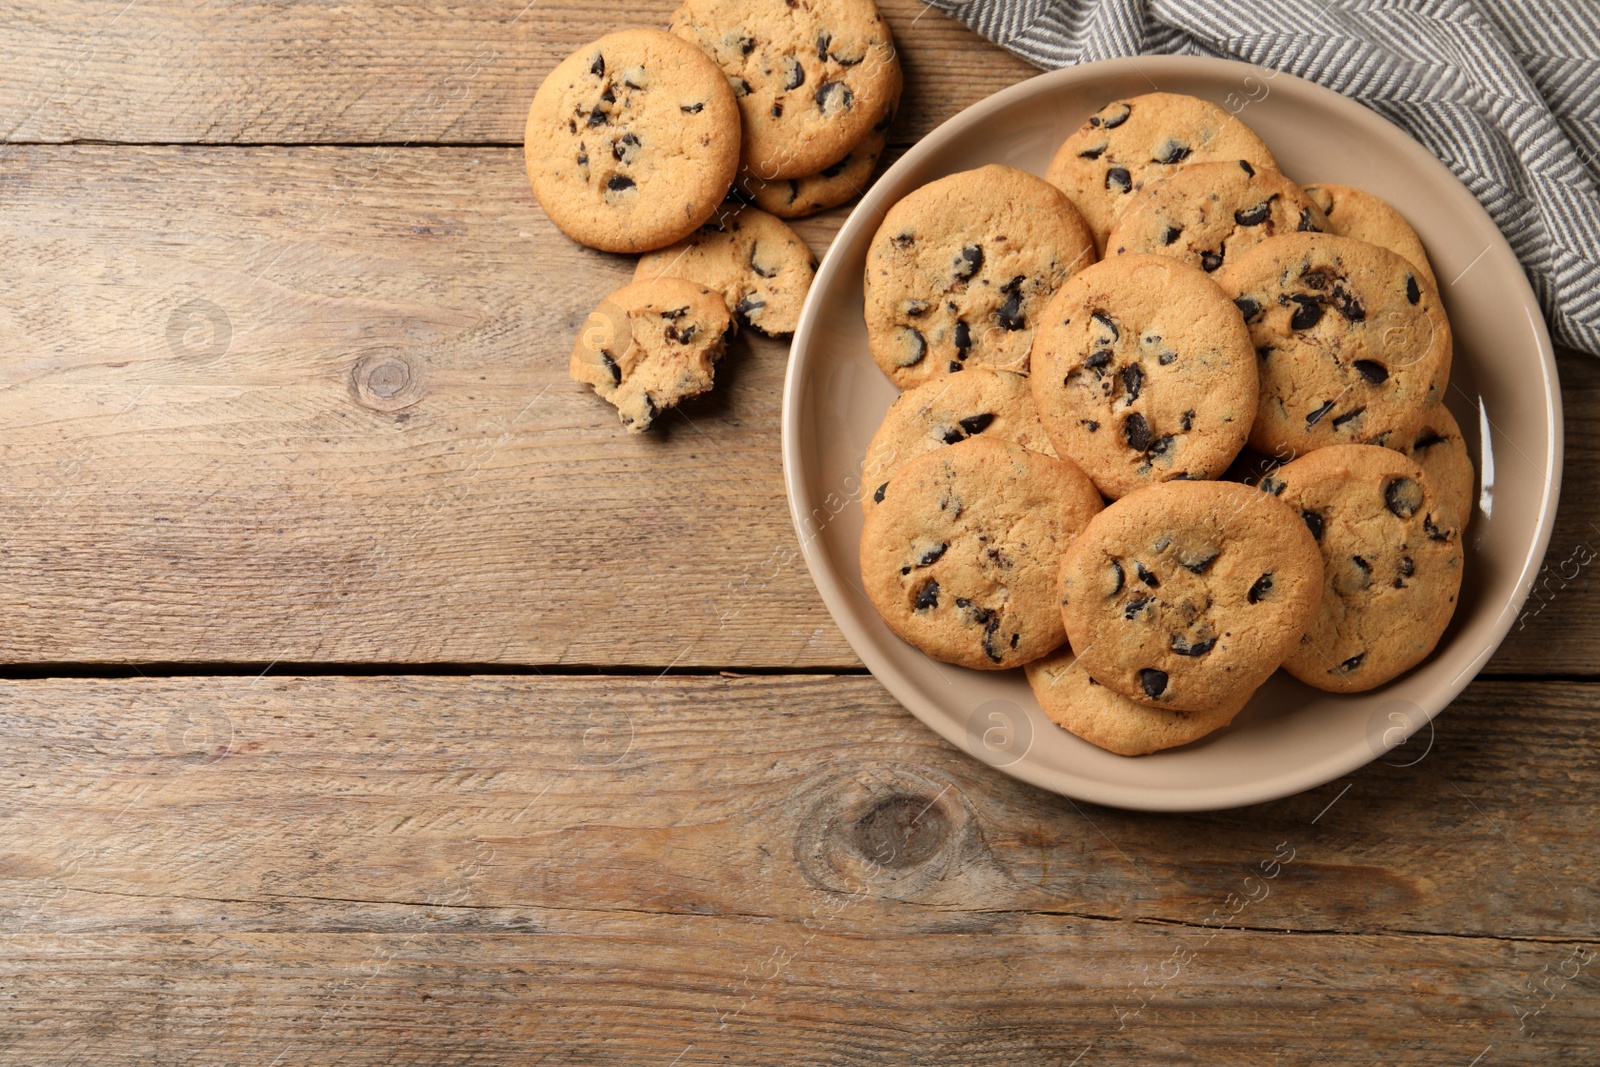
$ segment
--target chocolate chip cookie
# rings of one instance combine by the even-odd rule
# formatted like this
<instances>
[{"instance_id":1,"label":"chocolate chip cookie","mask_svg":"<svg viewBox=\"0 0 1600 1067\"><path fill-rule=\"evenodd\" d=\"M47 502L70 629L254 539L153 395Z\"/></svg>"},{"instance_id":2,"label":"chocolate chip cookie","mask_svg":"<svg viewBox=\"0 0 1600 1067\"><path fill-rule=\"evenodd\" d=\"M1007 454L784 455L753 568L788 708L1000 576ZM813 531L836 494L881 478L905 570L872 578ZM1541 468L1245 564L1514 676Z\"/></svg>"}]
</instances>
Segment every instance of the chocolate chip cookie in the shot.
<instances>
[{"instance_id":1,"label":"chocolate chip cookie","mask_svg":"<svg viewBox=\"0 0 1600 1067\"><path fill-rule=\"evenodd\" d=\"M865 592L884 620L899 636L935 659L978 669L1006 669L1034 660L1060 645L1065 637L1055 601L1054 574L1062 551L1101 507L1100 496L1075 465L980 435L920 456L893 474L882 502L867 514L861 541L860 563Z\"/></svg>"},{"instance_id":2,"label":"chocolate chip cookie","mask_svg":"<svg viewBox=\"0 0 1600 1067\"><path fill-rule=\"evenodd\" d=\"M1355 239L1316 233L1297 233L1266 238L1212 275L1244 314L1257 355L1261 392L1250 444L1264 453L1288 457L1337 443L1388 443L1392 435L1412 427L1441 401L1451 364L1451 331L1436 293L1412 264L1396 253Z\"/></svg>"},{"instance_id":3,"label":"chocolate chip cookie","mask_svg":"<svg viewBox=\"0 0 1600 1067\"><path fill-rule=\"evenodd\" d=\"M1213 103L1190 96L1157 92L1115 101L1101 108L1060 146L1050 165L1045 178L1072 198L1093 231L1098 247L1103 250L1112 224L1136 192L1187 163L1245 160L1260 170L1279 170L1274 158L1260 138L1242 122Z\"/></svg>"},{"instance_id":4,"label":"chocolate chip cookie","mask_svg":"<svg viewBox=\"0 0 1600 1067\"><path fill-rule=\"evenodd\" d=\"M769 180L811 176L841 159L891 113L901 89L902 74L890 32L872 0L686 0L673 15L670 31L706 52L725 73L738 100L743 126L742 163L757 178Z\"/></svg>"},{"instance_id":5,"label":"chocolate chip cookie","mask_svg":"<svg viewBox=\"0 0 1600 1067\"><path fill-rule=\"evenodd\" d=\"M1160 254L1183 260L1210 273L1267 236L1298 231L1324 231L1327 223L1320 208L1295 184L1274 170L1258 168L1245 159L1231 162L1191 163L1174 169L1169 176L1150 182L1131 198L1109 232L1106 248L1108 256L1131 252Z\"/></svg>"},{"instance_id":6,"label":"chocolate chip cookie","mask_svg":"<svg viewBox=\"0 0 1600 1067\"><path fill-rule=\"evenodd\" d=\"M804 217L842 204L862 194L870 183L872 173L886 145L887 132L882 131L871 134L866 141L854 148L840 160L813 175L787 179L764 180L747 171L740 174L735 183L735 193L774 215L784 219Z\"/></svg>"},{"instance_id":7,"label":"chocolate chip cookie","mask_svg":"<svg viewBox=\"0 0 1600 1067\"><path fill-rule=\"evenodd\" d=\"M732 321L722 297L714 290L683 278L663 277L655 280L636 282L611 294L590 314L577 339L568 364L572 379L591 385L595 392L617 408L623 425L632 433L647 431L660 412L686 398L708 391L713 385L713 364L721 358Z\"/></svg>"},{"instance_id":8,"label":"chocolate chip cookie","mask_svg":"<svg viewBox=\"0 0 1600 1067\"><path fill-rule=\"evenodd\" d=\"M1064 647L1024 666L1027 679L1044 712L1054 723L1086 741L1121 756L1137 756L1187 744L1228 725L1248 702L1249 694L1237 696L1217 708L1204 711L1186 711L1137 703L1103 686L1092 679L1071 650Z\"/></svg>"},{"instance_id":9,"label":"chocolate chip cookie","mask_svg":"<svg viewBox=\"0 0 1600 1067\"><path fill-rule=\"evenodd\" d=\"M1325 565L1325 589L1315 623L1283 666L1297 678L1317 688L1341 693L1373 689L1410 669L1432 652L1453 614L1462 577L1463 560L1458 517L1420 466L1395 450L1373 446L1349 445L1324 448L1288 463L1261 486L1300 516L1319 546Z\"/></svg>"},{"instance_id":10,"label":"chocolate chip cookie","mask_svg":"<svg viewBox=\"0 0 1600 1067\"><path fill-rule=\"evenodd\" d=\"M739 161L739 110L725 76L702 52L676 37L650 28L614 32L568 56L544 79L529 110L525 131L525 159L532 190L553 222L575 241L610 252L637 252L661 247L687 236L710 217L731 186Z\"/></svg>"},{"instance_id":11,"label":"chocolate chip cookie","mask_svg":"<svg viewBox=\"0 0 1600 1067\"><path fill-rule=\"evenodd\" d=\"M1026 373L1029 347L1038 315L1059 286L1072 274L1096 261L1092 237L1078 212L1060 191L1037 177L1006 166L990 165L944 177L915 190L890 208L868 249L865 276L865 312L870 350L881 369L903 389L971 362Z\"/></svg>"},{"instance_id":12,"label":"chocolate chip cookie","mask_svg":"<svg viewBox=\"0 0 1600 1067\"><path fill-rule=\"evenodd\" d=\"M1399 451L1418 464L1428 476L1440 496L1459 520L1463 531L1469 523L1474 504L1475 469L1460 427L1448 408L1442 404L1429 411L1419 425L1409 431L1391 436L1387 446Z\"/></svg>"},{"instance_id":13,"label":"chocolate chip cookie","mask_svg":"<svg viewBox=\"0 0 1600 1067\"><path fill-rule=\"evenodd\" d=\"M1056 455L1036 412L1027 377L1011 372L974 366L960 374L945 374L903 392L892 404L868 448L862 467L863 508L869 510L883 498L890 476L909 461L925 453L980 435L993 439L1007 441L1052 457Z\"/></svg>"},{"instance_id":14,"label":"chocolate chip cookie","mask_svg":"<svg viewBox=\"0 0 1600 1067\"><path fill-rule=\"evenodd\" d=\"M1213 710L1248 696L1283 662L1315 620L1323 582L1322 558L1315 540L1297 514L1266 493L1236 483L1174 481L1145 488L1108 506L1067 549L1060 571L1061 610L1067 635L1085 670L1099 683L1139 703L1188 711Z\"/></svg>"},{"instance_id":15,"label":"chocolate chip cookie","mask_svg":"<svg viewBox=\"0 0 1600 1067\"><path fill-rule=\"evenodd\" d=\"M1205 479L1222 475L1246 441L1255 415L1258 392L1256 360L1239 313L1221 289L1197 267L1161 255L1129 254L1111 257L1080 272L1064 284L1042 314L1033 339L1031 385L1039 415L1058 453L1077 462L1107 497L1116 498L1148 485L1176 478Z\"/></svg>"},{"instance_id":16,"label":"chocolate chip cookie","mask_svg":"<svg viewBox=\"0 0 1600 1067\"><path fill-rule=\"evenodd\" d=\"M1419 237L1398 211L1385 201L1367 192L1345 185L1320 183L1304 187L1304 191L1321 209L1328 221L1324 231L1374 244L1396 252L1417 268L1420 275L1437 290L1437 281Z\"/></svg>"},{"instance_id":17,"label":"chocolate chip cookie","mask_svg":"<svg viewBox=\"0 0 1600 1067\"><path fill-rule=\"evenodd\" d=\"M715 217L693 235L676 244L641 257L634 273L635 282L669 275L683 277L719 291L737 319L773 336L794 332L803 301L815 276L816 258L806 244L787 224L758 208L742 206Z\"/></svg>"}]
</instances>

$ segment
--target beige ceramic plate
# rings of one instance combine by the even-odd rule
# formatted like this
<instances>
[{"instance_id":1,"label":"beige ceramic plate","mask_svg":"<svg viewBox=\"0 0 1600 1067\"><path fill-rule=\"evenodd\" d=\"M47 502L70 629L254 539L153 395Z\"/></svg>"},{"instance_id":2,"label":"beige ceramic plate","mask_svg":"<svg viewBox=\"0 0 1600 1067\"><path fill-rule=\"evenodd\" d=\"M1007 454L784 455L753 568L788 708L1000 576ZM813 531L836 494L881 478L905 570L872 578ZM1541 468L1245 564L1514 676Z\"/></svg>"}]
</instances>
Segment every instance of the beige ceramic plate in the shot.
<instances>
[{"instance_id":1,"label":"beige ceramic plate","mask_svg":"<svg viewBox=\"0 0 1600 1067\"><path fill-rule=\"evenodd\" d=\"M830 612L862 660L893 695L932 729L976 757L1036 785L1077 798L1128 808L1177 811L1222 808L1275 799L1325 783L1379 757L1401 766L1419 759L1433 739L1431 721L1483 667L1516 618L1542 560L1551 531L1559 486L1562 424L1553 352L1534 296L1509 245L1469 191L1421 145L1372 111L1312 83L1238 63L1191 57L1149 57L1094 63L1042 75L987 98L930 133L879 180L849 217L822 264L795 333L783 407L783 457L788 494L808 565ZM1131 760L1102 751L1054 726L1039 709L1020 670L980 673L936 662L894 637L859 591L860 466L867 444L896 392L868 355L863 318L862 275L866 249L886 209L917 186L957 171L1000 162L1042 175L1056 147L1096 109L1114 98L1158 90L1196 95L1226 106L1261 135L1292 179L1352 184L1389 200L1414 224L1433 262L1457 342L1449 404L1477 458L1482 490L1469 528L1464 586L1454 621L1432 658L1406 676L1372 693L1339 697L1314 690L1278 673L1230 727L1190 746Z\"/></svg>"}]
</instances>

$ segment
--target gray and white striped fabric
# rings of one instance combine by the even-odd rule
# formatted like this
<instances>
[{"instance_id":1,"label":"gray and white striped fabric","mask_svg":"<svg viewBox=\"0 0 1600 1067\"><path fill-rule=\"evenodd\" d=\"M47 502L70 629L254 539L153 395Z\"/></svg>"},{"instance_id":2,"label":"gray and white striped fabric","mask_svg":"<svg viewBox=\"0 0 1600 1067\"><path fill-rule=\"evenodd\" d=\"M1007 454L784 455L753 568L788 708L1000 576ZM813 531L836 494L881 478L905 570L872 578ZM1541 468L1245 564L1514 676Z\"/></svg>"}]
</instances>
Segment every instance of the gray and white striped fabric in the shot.
<instances>
[{"instance_id":1,"label":"gray and white striped fabric","mask_svg":"<svg viewBox=\"0 0 1600 1067\"><path fill-rule=\"evenodd\" d=\"M1483 202L1523 262L1558 342L1600 355L1600 0L1074 0L933 0L938 6L990 39L1044 69L1138 54L1208 55L1236 59L1305 77L1359 101L1407 130L1442 159Z\"/></svg>"}]
</instances>

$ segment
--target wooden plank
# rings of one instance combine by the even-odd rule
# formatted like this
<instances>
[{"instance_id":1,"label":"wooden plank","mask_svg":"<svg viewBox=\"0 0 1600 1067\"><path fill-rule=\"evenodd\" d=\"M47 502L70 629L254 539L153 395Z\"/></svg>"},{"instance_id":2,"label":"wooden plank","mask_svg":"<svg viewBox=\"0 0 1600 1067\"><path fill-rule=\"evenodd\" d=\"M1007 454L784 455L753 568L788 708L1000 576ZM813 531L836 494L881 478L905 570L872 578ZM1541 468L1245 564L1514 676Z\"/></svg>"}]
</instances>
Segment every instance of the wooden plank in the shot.
<instances>
[{"instance_id":1,"label":"wooden plank","mask_svg":"<svg viewBox=\"0 0 1600 1067\"><path fill-rule=\"evenodd\" d=\"M1401 1062L1422 1064L1533 1063L1587 1049L1600 1013L1590 849L1600 754L1590 723L1594 685L1478 683L1443 719L1428 755L1409 767L1376 765L1308 794L1238 812L1176 816L1123 813L1055 798L996 773L933 737L863 677L682 678L265 678L7 682L0 686L6 773L0 777L0 1064L149 1062L376 1063L853 1063L1000 1064L1028 1052L1065 1063Z\"/></svg>"},{"instance_id":2,"label":"wooden plank","mask_svg":"<svg viewBox=\"0 0 1600 1067\"><path fill-rule=\"evenodd\" d=\"M1 187L0 250L11 267L0 322L10 343L0 366L0 500L4 661L434 661L655 666L853 667L859 664L821 605L802 563L784 500L777 440L785 345L747 334L727 363L718 391L669 419L665 434L640 441L619 432L611 410L565 377L566 350L594 297L628 279L631 261L578 248L556 232L526 191L517 149L224 148L15 147ZM1587 356L1563 359L1568 418L1567 490L1551 558L1554 575L1494 670L1592 672L1598 623L1587 608L1596 570L1570 561L1600 541L1600 374ZM815 250L823 251L845 212L837 210L799 227Z\"/></svg>"},{"instance_id":3,"label":"wooden plank","mask_svg":"<svg viewBox=\"0 0 1600 1067\"><path fill-rule=\"evenodd\" d=\"M0 138L10 143L80 141L159 143L521 144L526 109L540 80L565 55L610 29L638 25L666 27L675 0L644 0L606 15L582 0L456 4L429 0L400 7L364 0L340 5L336 18L314 0L280 3L174 0L83 0L69 4L26 0L5 5L6 39L0 50ZM880 4L895 34L909 85L893 142L908 145L958 110L1037 71L919 0L885 0Z\"/></svg>"}]
</instances>

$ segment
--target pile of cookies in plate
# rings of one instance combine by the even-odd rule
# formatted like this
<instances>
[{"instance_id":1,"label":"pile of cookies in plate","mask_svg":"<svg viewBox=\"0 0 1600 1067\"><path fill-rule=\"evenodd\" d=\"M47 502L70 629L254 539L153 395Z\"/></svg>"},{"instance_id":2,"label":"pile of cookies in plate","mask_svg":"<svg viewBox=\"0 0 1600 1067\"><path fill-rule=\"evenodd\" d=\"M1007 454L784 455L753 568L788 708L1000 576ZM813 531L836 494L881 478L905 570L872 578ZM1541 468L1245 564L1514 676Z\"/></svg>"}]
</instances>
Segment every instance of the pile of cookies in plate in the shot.
<instances>
[{"instance_id":1,"label":"pile of cookies in plate","mask_svg":"<svg viewBox=\"0 0 1600 1067\"><path fill-rule=\"evenodd\" d=\"M525 132L525 156L531 186L552 222L575 241L608 252L642 253L631 284L608 296L586 320L570 356L569 373L615 406L626 429L642 433L667 408L713 387L714 368L739 322L775 336L792 332L817 264L808 246L785 222L843 203L863 190L883 149L902 86L901 70L890 32L872 0L685 0L672 17L669 32L646 28L620 30L572 53L547 76L530 107Z\"/></svg>"},{"instance_id":2,"label":"pile of cookies in plate","mask_svg":"<svg viewBox=\"0 0 1600 1067\"><path fill-rule=\"evenodd\" d=\"M1349 694L1392 681L1429 655L1451 620L1463 573L1462 531L1472 504L1474 470L1460 431L1444 405L1453 344L1435 279L1418 237L1390 205L1353 187L1297 184L1282 173L1266 144L1234 115L1196 97L1154 92L1106 104L1063 142L1044 178L998 164L953 174L916 189L890 208L867 251L864 294L869 346L880 369L902 389L863 459L863 591L897 635L935 659L978 669L1024 668L1043 709L1056 724L1113 753L1138 755L1192 742L1227 724L1278 668L1319 689Z\"/></svg>"}]
</instances>

